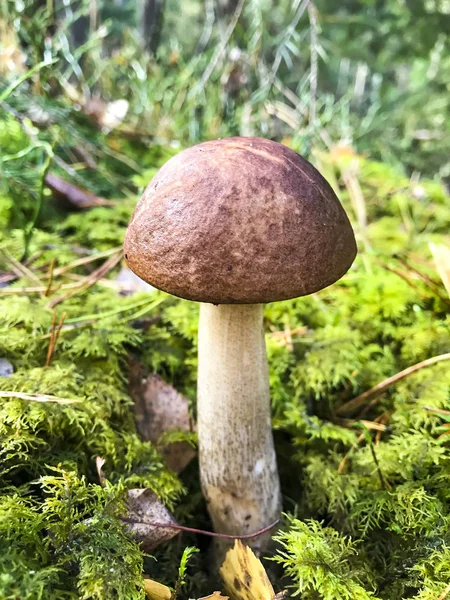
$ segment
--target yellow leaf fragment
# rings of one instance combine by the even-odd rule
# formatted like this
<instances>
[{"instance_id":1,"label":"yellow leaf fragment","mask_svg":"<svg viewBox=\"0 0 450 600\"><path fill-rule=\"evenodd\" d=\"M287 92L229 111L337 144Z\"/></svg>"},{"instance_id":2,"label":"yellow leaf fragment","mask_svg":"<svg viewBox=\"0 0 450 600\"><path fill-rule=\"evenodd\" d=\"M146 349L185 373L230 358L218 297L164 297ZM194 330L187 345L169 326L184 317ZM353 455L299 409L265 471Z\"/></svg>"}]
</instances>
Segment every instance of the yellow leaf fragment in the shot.
<instances>
[{"instance_id":1,"label":"yellow leaf fragment","mask_svg":"<svg viewBox=\"0 0 450 600\"><path fill-rule=\"evenodd\" d=\"M433 243L429 243L429 246L432 253L437 270L443 282L447 292L450 298L450 248L445 245L441 244L438 245Z\"/></svg>"},{"instance_id":2,"label":"yellow leaf fragment","mask_svg":"<svg viewBox=\"0 0 450 600\"><path fill-rule=\"evenodd\" d=\"M197 600L229 600L228 596L223 596L220 591L216 591L211 594L205 597L203 597Z\"/></svg>"},{"instance_id":3,"label":"yellow leaf fragment","mask_svg":"<svg viewBox=\"0 0 450 600\"><path fill-rule=\"evenodd\" d=\"M147 597L151 600L170 600L172 593L168 587L153 580L145 578L144 581L144 586Z\"/></svg>"},{"instance_id":4,"label":"yellow leaf fragment","mask_svg":"<svg viewBox=\"0 0 450 600\"><path fill-rule=\"evenodd\" d=\"M242 544L241 540L236 540L233 548L228 551L224 561L220 569L220 574L224 582L226 592L232 600L274 600L275 594L270 581L262 564L249 547Z\"/></svg>"}]
</instances>

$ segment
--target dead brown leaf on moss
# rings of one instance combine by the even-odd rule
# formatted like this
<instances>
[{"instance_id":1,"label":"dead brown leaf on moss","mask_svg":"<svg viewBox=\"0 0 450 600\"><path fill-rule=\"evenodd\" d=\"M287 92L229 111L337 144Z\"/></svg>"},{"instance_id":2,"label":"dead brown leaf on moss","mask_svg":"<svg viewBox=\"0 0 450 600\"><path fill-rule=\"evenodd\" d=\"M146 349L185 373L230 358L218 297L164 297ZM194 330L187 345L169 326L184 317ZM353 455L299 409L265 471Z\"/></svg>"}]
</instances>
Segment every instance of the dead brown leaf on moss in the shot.
<instances>
[{"instance_id":1,"label":"dead brown leaf on moss","mask_svg":"<svg viewBox=\"0 0 450 600\"><path fill-rule=\"evenodd\" d=\"M171 514L151 489L132 489L128 491L127 507L129 512L122 519L136 540L142 544L142 549L146 552L148 552L163 542L169 540L178 534L179 530L175 528L177 522ZM163 527L168 524L171 527Z\"/></svg>"},{"instance_id":2,"label":"dead brown leaf on moss","mask_svg":"<svg viewBox=\"0 0 450 600\"><path fill-rule=\"evenodd\" d=\"M129 393L134 401L134 409L137 428L143 439L157 444L163 434L171 430L192 431L193 426L189 415L188 400L156 374L148 374L140 363L132 363L130 367ZM195 450L186 442L174 442L169 444L161 446L160 450L170 469L178 473L183 470L195 455Z\"/></svg>"}]
</instances>

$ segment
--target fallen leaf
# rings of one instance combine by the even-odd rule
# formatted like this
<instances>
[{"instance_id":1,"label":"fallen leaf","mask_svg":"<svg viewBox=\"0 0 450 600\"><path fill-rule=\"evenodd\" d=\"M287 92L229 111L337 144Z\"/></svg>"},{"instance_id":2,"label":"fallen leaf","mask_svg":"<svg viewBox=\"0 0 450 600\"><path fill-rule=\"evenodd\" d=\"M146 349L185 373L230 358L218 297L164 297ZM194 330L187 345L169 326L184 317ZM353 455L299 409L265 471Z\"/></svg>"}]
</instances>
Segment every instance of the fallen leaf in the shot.
<instances>
[{"instance_id":1,"label":"fallen leaf","mask_svg":"<svg viewBox=\"0 0 450 600\"><path fill-rule=\"evenodd\" d=\"M48 173L45 178L45 183L51 190L54 197L61 200L78 209L82 209L100 206L114 206L115 203L104 198L98 196L88 190L79 187L51 173Z\"/></svg>"},{"instance_id":2,"label":"fallen leaf","mask_svg":"<svg viewBox=\"0 0 450 600\"><path fill-rule=\"evenodd\" d=\"M442 280L446 290L450 297L450 248L442 244L436 245L438 244L430 243L429 246L432 253L437 270Z\"/></svg>"},{"instance_id":3,"label":"fallen leaf","mask_svg":"<svg viewBox=\"0 0 450 600\"><path fill-rule=\"evenodd\" d=\"M130 369L129 393L134 402L134 410L137 429L144 440L157 444L163 434L171 430L192 431L192 425L189 415L187 398L178 393L174 388L155 374L148 374L140 363L133 363ZM186 442L177 441L163 446L160 450L170 469L178 473L183 470L196 454L191 445Z\"/></svg>"},{"instance_id":4,"label":"fallen leaf","mask_svg":"<svg viewBox=\"0 0 450 600\"><path fill-rule=\"evenodd\" d=\"M142 549L146 552L150 551L161 543L170 539L178 534L180 530L170 527L164 527L164 525L177 525L176 521L171 514L161 502L155 493L150 489L132 489L128 491L127 505L128 513L122 519L127 526L129 530L138 542L142 543Z\"/></svg>"},{"instance_id":5,"label":"fallen leaf","mask_svg":"<svg viewBox=\"0 0 450 600\"><path fill-rule=\"evenodd\" d=\"M166 586L155 581L151 579L144 578L144 587L147 597L151 600L170 600L172 593L170 589Z\"/></svg>"},{"instance_id":6,"label":"fallen leaf","mask_svg":"<svg viewBox=\"0 0 450 600\"><path fill-rule=\"evenodd\" d=\"M226 554L225 559L220 569L220 574L224 582L226 592L227 592L232 600L280 600L284 597L285 592L275 595L272 585L261 562L249 547L244 545L240 540L235 540L234 547L229 550Z\"/></svg>"}]
</instances>

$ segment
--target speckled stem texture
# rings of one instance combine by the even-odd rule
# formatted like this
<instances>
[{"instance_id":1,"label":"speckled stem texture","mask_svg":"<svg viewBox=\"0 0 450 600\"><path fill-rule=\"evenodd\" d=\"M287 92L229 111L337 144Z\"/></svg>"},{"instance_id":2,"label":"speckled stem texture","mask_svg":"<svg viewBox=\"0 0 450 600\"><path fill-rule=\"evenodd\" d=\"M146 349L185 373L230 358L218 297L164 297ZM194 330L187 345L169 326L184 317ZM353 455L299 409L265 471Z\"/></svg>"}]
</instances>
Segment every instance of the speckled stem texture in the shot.
<instances>
[{"instance_id":1,"label":"speckled stem texture","mask_svg":"<svg viewBox=\"0 0 450 600\"><path fill-rule=\"evenodd\" d=\"M198 428L201 484L215 531L237 535L255 532L279 518L281 507L280 488L271 425L268 367L263 327L263 305L221 305L201 304L199 330L198 409ZM267 534L253 539L250 543L257 551L264 546L268 538Z\"/></svg>"}]
</instances>

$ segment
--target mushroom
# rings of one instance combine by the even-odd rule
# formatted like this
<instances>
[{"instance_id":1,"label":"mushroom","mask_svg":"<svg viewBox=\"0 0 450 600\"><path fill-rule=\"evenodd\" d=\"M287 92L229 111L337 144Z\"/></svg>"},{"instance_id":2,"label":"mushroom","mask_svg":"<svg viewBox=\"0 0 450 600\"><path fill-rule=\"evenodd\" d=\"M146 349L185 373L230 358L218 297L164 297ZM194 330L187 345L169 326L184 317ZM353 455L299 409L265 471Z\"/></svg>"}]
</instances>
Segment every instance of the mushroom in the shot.
<instances>
[{"instance_id":1,"label":"mushroom","mask_svg":"<svg viewBox=\"0 0 450 600\"><path fill-rule=\"evenodd\" d=\"M356 256L356 244L349 220L333 190L316 169L298 154L281 144L266 139L237 137L202 143L183 151L169 160L152 179L137 206L128 228L124 246L125 258L131 270L148 283L173 295L201 303L198 339L198 431L201 484L215 531L235 535L258 531L278 518L281 508L281 494L271 427L269 380L263 325L263 304L311 294L328 286L343 277ZM266 536L260 536L251 543L258 550L265 544Z\"/></svg>"}]
</instances>

